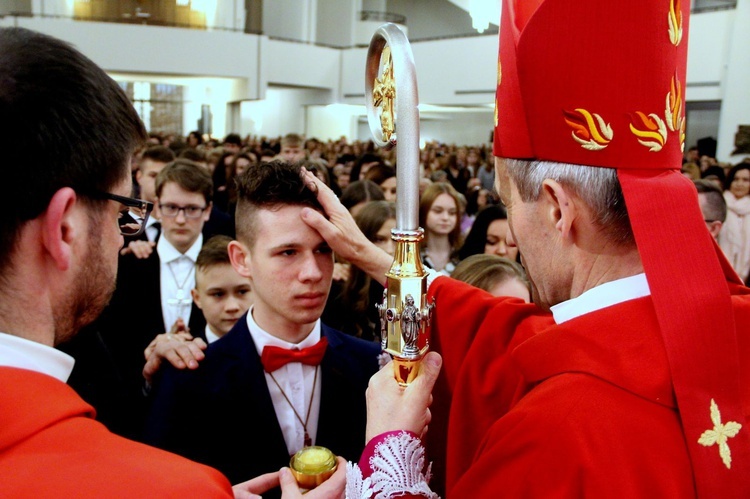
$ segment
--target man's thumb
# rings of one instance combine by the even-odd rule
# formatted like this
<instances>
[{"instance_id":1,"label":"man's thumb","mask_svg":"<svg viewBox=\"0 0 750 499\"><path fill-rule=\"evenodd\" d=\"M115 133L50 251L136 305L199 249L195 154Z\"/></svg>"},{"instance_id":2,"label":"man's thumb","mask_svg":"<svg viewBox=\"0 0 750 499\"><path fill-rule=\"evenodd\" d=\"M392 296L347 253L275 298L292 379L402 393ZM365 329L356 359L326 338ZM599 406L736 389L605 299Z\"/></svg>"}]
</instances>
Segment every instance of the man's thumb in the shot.
<instances>
[{"instance_id":1,"label":"man's thumb","mask_svg":"<svg viewBox=\"0 0 750 499\"><path fill-rule=\"evenodd\" d=\"M299 494L299 487L296 480L288 468L281 468L279 475L279 483L282 493L286 493L293 497Z\"/></svg>"},{"instance_id":2,"label":"man's thumb","mask_svg":"<svg viewBox=\"0 0 750 499\"><path fill-rule=\"evenodd\" d=\"M442 357L436 352L428 352L422 361L420 371L416 381L418 382L428 390L428 393L431 392L439 374L442 364Z\"/></svg>"}]
</instances>

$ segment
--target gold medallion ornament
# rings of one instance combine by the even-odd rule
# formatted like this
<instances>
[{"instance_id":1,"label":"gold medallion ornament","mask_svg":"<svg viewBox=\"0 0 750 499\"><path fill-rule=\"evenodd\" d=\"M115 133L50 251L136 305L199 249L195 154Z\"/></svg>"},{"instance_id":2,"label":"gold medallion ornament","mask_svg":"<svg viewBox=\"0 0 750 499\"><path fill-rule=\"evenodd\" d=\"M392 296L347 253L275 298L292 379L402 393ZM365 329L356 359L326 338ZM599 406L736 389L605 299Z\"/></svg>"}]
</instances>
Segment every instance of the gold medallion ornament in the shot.
<instances>
[{"instance_id":1,"label":"gold medallion ornament","mask_svg":"<svg viewBox=\"0 0 750 499\"><path fill-rule=\"evenodd\" d=\"M394 77L393 66L390 48L387 45L383 50L381 55L382 73L380 77L375 79L373 90L373 103L375 107L380 108L380 118L383 140L389 142L395 130L395 118L394 107L396 88Z\"/></svg>"},{"instance_id":2,"label":"gold medallion ornament","mask_svg":"<svg viewBox=\"0 0 750 499\"><path fill-rule=\"evenodd\" d=\"M312 489L321 484L333 475L337 468L336 457L329 449L319 446L306 446L290 458L290 467L291 471L303 493Z\"/></svg>"},{"instance_id":3,"label":"gold medallion ornament","mask_svg":"<svg viewBox=\"0 0 750 499\"><path fill-rule=\"evenodd\" d=\"M742 427L739 423L732 421L722 424L719 408L714 399L711 399L710 412L710 418L714 425L713 429L705 430L697 442L700 444L707 447L718 445L720 457L727 469L731 469L731 453L728 443L728 439L736 436Z\"/></svg>"}]
</instances>

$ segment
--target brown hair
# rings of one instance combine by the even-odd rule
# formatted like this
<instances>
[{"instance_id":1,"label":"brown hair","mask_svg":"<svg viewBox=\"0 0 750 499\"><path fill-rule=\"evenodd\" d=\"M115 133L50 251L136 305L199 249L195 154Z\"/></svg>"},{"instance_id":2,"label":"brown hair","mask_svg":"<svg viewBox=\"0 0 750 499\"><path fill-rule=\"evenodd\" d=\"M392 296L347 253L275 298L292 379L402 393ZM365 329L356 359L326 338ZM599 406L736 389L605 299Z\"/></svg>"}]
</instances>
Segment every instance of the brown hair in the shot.
<instances>
[{"instance_id":1,"label":"brown hair","mask_svg":"<svg viewBox=\"0 0 750 499\"><path fill-rule=\"evenodd\" d=\"M178 158L173 162L166 165L158 174L155 181L155 193L159 198L165 184L169 182L174 182L183 189L189 192L199 193L203 195L207 204L211 202L213 193L213 183L211 177L206 169L195 163L186 159Z\"/></svg>"},{"instance_id":2,"label":"brown hair","mask_svg":"<svg viewBox=\"0 0 750 499\"><path fill-rule=\"evenodd\" d=\"M222 264L230 264L229 254L227 249L228 245L232 240L230 237L223 235L216 235L208 240L201 249L196 260L196 266L198 270L202 271L214 266Z\"/></svg>"},{"instance_id":3,"label":"brown hair","mask_svg":"<svg viewBox=\"0 0 750 499\"><path fill-rule=\"evenodd\" d=\"M476 254L468 257L460 262L451 274L452 278L465 282L473 286L489 292L496 285L508 279L515 278L524 283L527 288L529 288L529 281L523 268L517 263L511 260L496 255L488 254Z\"/></svg>"},{"instance_id":4,"label":"brown hair","mask_svg":"<svg viewBox=\"0 0 750 499\"><path fill-rule=\"evenodd\" d=\"M457 215L456 225L449 235L449 240L452 248L457 249L461 243L461 223L462 208L463 204L458 192L449 183L435 183L426 187L420 199L419 210L419 223L421 227L425 229L425 239L423 244L427 243L427 235L426 224L427 216L436 199L442 194L447 194L452 197L456 205Z\"/></svg>"}]
</instances>

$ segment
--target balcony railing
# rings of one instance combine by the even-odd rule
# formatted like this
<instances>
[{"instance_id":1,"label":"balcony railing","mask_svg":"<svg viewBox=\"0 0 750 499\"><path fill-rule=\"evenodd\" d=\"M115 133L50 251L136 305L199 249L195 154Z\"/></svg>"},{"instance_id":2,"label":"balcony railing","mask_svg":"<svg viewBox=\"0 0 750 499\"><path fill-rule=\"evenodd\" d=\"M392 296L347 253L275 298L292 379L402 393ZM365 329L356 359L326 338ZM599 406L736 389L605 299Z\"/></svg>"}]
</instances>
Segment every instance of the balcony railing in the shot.
<instances>
[{"instance_id":1,"label":"balcony railing","mask_svg":"<svg viewBox=\"0 0 750 499\"><path fill-rule=\"evenodd\" d=\"M406 25L406 17L402 15L394 13L378 11L364 10L360 12L360 21L386 22L390 22L398 24Z\"/></svg>"}]
</instances>

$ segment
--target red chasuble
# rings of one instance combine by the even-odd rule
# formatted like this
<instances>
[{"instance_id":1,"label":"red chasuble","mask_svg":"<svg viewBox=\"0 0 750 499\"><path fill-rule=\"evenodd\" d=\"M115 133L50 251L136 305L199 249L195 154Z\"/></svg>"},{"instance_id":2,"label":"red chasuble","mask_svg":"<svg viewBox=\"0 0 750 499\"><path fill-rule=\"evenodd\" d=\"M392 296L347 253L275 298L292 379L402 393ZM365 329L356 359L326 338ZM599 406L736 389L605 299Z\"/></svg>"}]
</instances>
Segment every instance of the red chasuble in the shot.
<instances>
[{"instance_id":1,"label":"red chasuble","mask_svg":"<svg viewBox=\"0 0 750 499\"><path fill-rule=\"evenodd\" d=\"M436 298L436 316L433 322L433 345L444 356L443 382L434 394L437 405L441 399L451 399L447 452L447 497L587 497L694 497L696 493L691 464L676 407L668 362L650 297L627 301L557 325L536 307L510 299L498 299L454 280L439 277L431 286L428 293ZM741 357L741 386L750 387L750 299L745 288L735 287L733 300ZM744 390L744 414L750 414L750 390ZM706 431L717 427L708 410L705 417ZM711 449L719 455L718 444ZM438 405L435 417L441 417Z\"/></svg>"}]
</instances>

